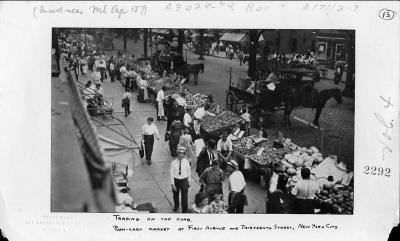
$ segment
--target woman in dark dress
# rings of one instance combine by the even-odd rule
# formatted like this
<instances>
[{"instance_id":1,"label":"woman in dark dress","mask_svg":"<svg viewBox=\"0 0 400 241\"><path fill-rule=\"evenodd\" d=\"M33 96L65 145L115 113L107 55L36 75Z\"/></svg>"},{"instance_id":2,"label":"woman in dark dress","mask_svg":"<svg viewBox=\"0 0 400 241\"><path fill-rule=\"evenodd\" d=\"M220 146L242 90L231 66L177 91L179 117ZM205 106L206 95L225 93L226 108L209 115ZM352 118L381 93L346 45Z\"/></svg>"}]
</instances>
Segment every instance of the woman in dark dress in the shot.
<instances>
[{"instance_id":1,"label":"woman in dark dress","mask_svg":"<svg viewBox=\"0 0 400 241\"><path fill-rule=\"evenodd\" d=\"M177 155L177 147L179 143L180 137L182 133L182 129L183 127L182 123L178 120L177 121L176 119L172 121L170 128L170 135L169 142L170 152L172 157L176 157Z\"/></svg>"}]
</instances>

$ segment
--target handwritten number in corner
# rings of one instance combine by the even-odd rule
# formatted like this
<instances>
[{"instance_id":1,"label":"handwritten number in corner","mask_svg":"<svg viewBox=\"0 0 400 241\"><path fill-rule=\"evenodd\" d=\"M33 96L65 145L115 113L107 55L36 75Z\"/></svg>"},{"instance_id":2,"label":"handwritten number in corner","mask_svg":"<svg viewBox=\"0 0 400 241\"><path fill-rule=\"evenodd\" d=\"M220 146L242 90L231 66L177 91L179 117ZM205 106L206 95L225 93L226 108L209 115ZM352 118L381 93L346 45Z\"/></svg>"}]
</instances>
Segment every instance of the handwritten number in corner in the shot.
<instances>
[{"instance_id":1,"label":"handwritten number in corner","mask_svg":"<svg viewBox=\"0 0 400 241\"><path fill-rule=\"evenodd\" d=\"M379 17L384 20L392 20L394 18L395 14L395 12L389 9L385 8L379 11Z\"/></svg>"}]
</instances>

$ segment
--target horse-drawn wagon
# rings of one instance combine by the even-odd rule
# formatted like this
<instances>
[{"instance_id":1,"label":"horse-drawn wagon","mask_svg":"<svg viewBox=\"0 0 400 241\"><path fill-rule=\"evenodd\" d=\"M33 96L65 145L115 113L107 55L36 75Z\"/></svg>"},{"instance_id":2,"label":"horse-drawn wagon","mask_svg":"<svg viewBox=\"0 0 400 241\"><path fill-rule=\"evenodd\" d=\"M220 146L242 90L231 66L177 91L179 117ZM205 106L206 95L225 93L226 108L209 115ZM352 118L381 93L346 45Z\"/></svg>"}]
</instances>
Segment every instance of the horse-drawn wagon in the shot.
<instances>
[{"instance_id":1,"label":"horse-drawn wagon","mask_svg":"<svg viewBox=\"0 0 400 241\"><path fill-rule=\"evenodd\" d=\"M336 89L325 90L319 91L314 88L314 83L318 81L320 77L318 70L305 66L292 66L288 67L278 68L265 80L250 82L246 84L236 84L236 86L232 84L232 78L231 76L228 89L226 92L226 107L237 113L239 105L246 105L255 120L265 112L273 112L284 109L285 120L290 127L289 116L293 109L298 106L309 107L318 109L313 123L318 126L318 120L322 109L329 98L334 97L339 104L342 101L340 91Z\"/></svg>"}]
</instances>

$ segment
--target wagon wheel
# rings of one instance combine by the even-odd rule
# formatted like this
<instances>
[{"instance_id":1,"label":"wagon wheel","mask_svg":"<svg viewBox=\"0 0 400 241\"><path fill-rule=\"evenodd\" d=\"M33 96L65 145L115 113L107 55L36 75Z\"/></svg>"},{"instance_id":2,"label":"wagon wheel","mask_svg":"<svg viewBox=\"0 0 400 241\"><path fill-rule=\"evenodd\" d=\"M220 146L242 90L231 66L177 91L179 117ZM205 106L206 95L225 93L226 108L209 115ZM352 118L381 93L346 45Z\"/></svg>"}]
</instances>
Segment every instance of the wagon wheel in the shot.
<instances>
[{"instance_id":1,"label":"wagon wheel","mask_svg":"<svg viewBox=\"0 0 400 241\"><path fill-rule=\"evenodd\" d=\"M232 112L236 112L237 106L237 102L238 102L236 97L234 93L231 91L227 91L226 98L226 108L232 111Z\"/></svg>"}]
</instances>

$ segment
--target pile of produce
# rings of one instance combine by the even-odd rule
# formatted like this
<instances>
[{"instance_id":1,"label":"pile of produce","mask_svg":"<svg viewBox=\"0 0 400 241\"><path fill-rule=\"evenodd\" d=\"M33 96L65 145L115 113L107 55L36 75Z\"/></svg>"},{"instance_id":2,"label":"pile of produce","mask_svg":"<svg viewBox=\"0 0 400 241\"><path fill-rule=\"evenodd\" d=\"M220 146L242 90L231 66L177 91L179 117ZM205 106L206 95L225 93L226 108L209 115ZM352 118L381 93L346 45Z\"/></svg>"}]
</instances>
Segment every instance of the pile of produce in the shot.
<instances>
[{"instance_id":1,"label":"pile of produce","mask_svg":"<svg viewBox=\"0 0 400 241\"><path fill-rule=\"evenodd\" d=\"M201 107L205 104L207 100L207 96L199 94L200 93L196 94L195 95L189 92L186 97L186 102L190 110L195 110Z\"/></svg>"},{"instance_id":2,"label":"pile of produce","mask_svg":"<svg viewBox=\"0 0 400 241\"><path fill-rule=\"evenodd\" d=\"M307 148L302 147L304 148L299 148L295 151L290 154L286 154L283 159L282 162L289 174L293 175L294 174L296 170L300 169L302 167L306 167L310 168L315 164L317 164L323 161L323 159L322 155L317 148L313 147Z\"/></svg>"},{"instance_id":3,"label":"pile of produce","mask_svg":"<svg viewBox=\"0 0 400 241\"><path fill-rule=\"evenodd\" d=\"M244 137L233 142L233 149L240 154L244 156L249 156L253 154L256 150L255 145L254 147L253 141L255 136L247 136L249 137Z\"/></svg>"},{"instance_id":4,"label":"pile of produce","mask_svg":"<svg viewBox=\"0 0 400 241\"><path fill-rule=\"evenodd\" d=\"M214 114L217 115L221 114L222 112L227 111L225 108L219 105L214 103L215 104L211 104L210 107L209 111ZM235 115L237 116L236 113Z\"/></svg>"},{"instance_id":5,"label":"pile of produce","mask_svg":"<svg viewBox=\"0 0 400 241\"><path fill-rule=\"evenodd\" d=\"M332 207L337 213L346 214L353 214L353 210L354 196L353 187L351 186L340 186L336 185L332 186L328 185L324 185L323 189L320 193L316 195L317 197L320 201L332 206Z\"/></svg>"},{"instance_id":6,"label":"pile of produce","mask_svg":"<svg viewBox=\"0 0 400 241\"><path fill-rule=\"evenodd\" d=\"M265 148L260 156L257 155L257 153L258 149L255 153L255 154L250 155L250 159L251 159L261 165L268 165L268 166L272 165L277 162L281 161L281 160L283 157L283 151L281 150L277 150L273 149L270 147L263 147Z\"/></svg>"},{"instance_id":7,"label":"pile of produce","mask_svg":"<svg viewBox=\"0 0 400 241\"><path fill-rule=\"evenodd\" d=\"M242 155L247 157L261 165L272 165L273 163L281 161L284 156L284 149L276 149L271 147L272 143L270 141L265 142L258 147L255 144L255 140L258 136L253 135L251 136L243 137L238 140L233 142L233 146L234 150ZM257 154L260 148L264 148L260 156Z\"/></svg>"},{"instance_id":8,"label":"pile of produce","mask_svg":"<svg viewBox=\"0 0 400 241\"><path fill-rule=\"evenodd\" d=\"M156 79L149 79L148 82L148 88L152 89L153 91L157 93L162 87L163 85L166 86L167 89L165 93L165 96L172 95L176 93L178 93L180 88L179 83L175 82L166 81L165 83L160 82L155 80Z\"/></svg>"},{"instance_id":9,"label":"pile of produce","mask_svg":"<svg viewBox=\"0 0 400 241\"><path fill-rule=\"evenodd\" d=\"M239 116L236 114L230 111L223 111L221 114L214 116L207 115L203 117L201 126L206 132L210 133L233 126L233 125L242 121L244 120Z\"/></svg>"},{"instance_id":10,"label":"pile of produce","mask_svg":"<svg viewBox=\"0 0 400 241\"><path fill-rule=\"evenodd\" d=\"M298 149L300 149L298 148L300 147L295 144L291 142L291 139L287 138L284 140L284 144L285 148L289 150L290 151L294 151Z\"/></svg>"}]
</instances>

